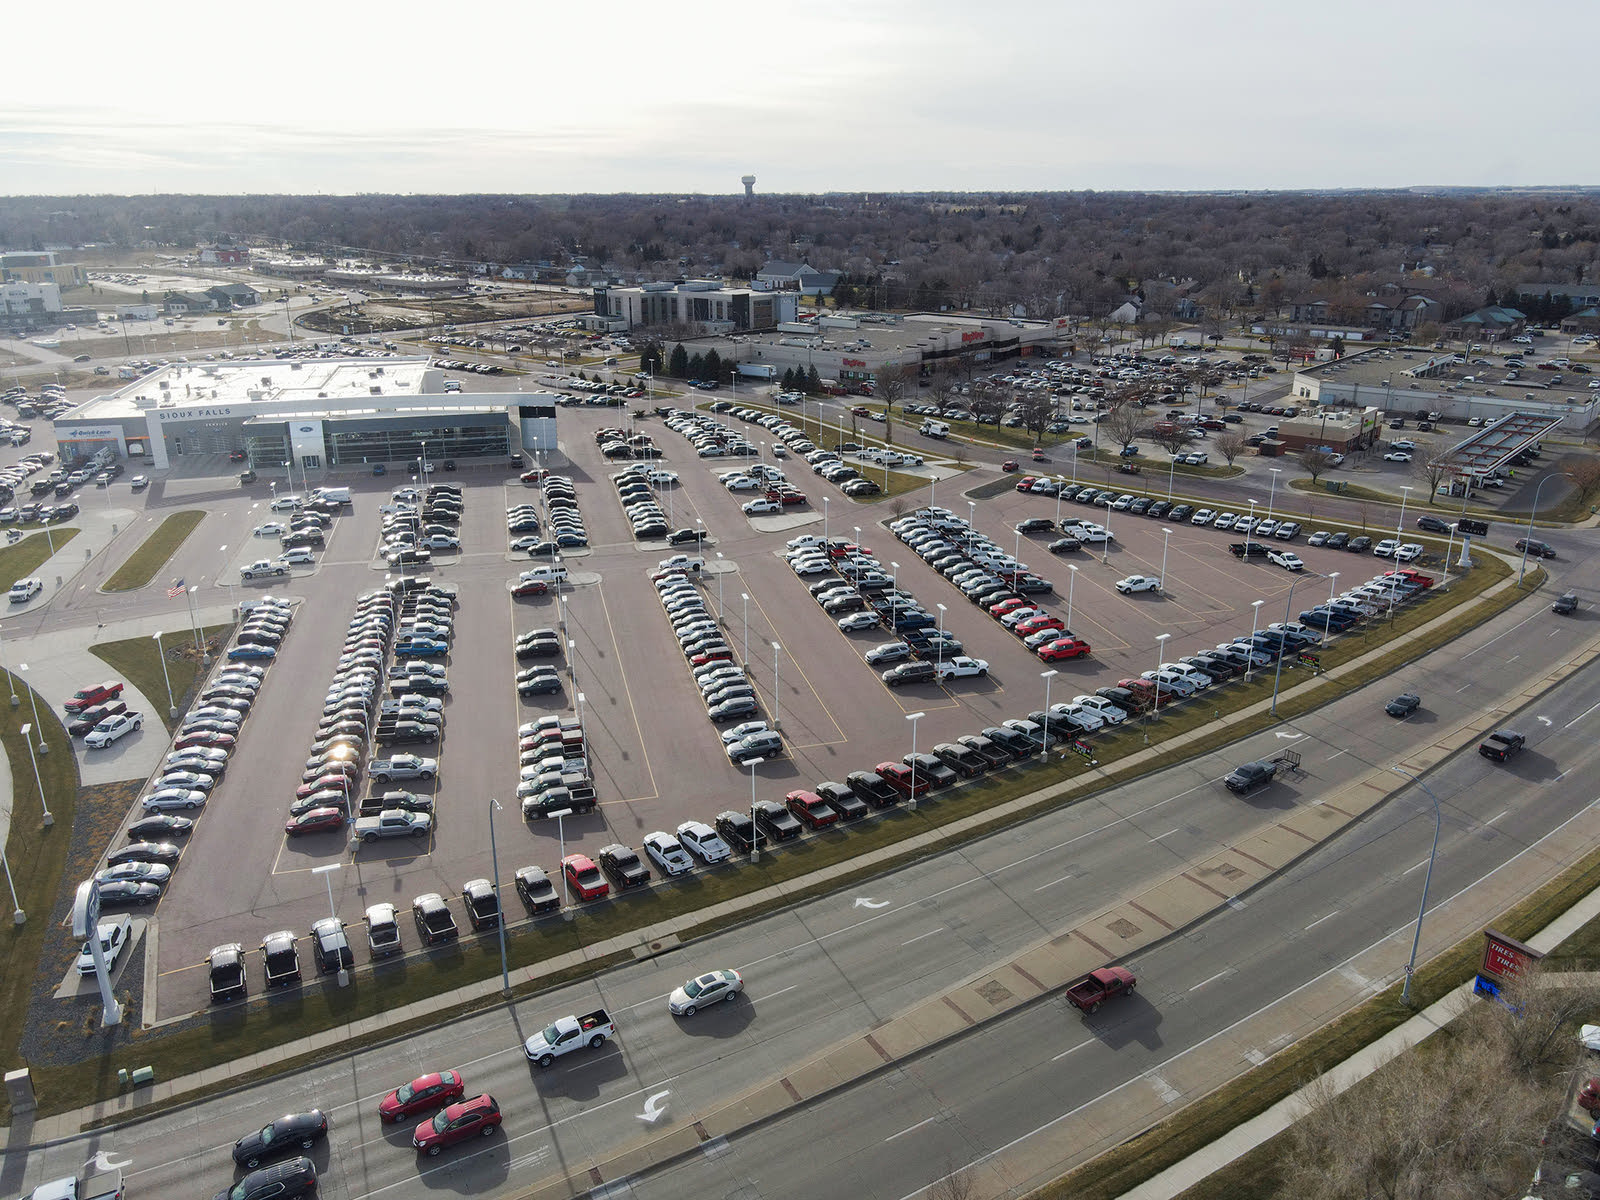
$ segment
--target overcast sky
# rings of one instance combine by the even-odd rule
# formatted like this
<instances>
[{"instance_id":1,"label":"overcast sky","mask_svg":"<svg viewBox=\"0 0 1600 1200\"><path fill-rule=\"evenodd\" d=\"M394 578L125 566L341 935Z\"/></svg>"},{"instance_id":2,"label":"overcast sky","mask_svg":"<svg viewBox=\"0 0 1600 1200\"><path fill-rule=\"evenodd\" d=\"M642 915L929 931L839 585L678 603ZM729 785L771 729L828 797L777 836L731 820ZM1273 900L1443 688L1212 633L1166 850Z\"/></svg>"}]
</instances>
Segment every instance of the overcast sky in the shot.
<instances>
[{"instance_id":1,"label":"overcast sky","mask_svg":"<svg viewBox=\"0 0 1600 1200\"><path fill-rule=\"evenodd\" d=\"M7 15L6 104L0 107L0 193L737 192L747 171L764 193L881 190L1264 189L1600 183L1588 142L1600 7L1594 0L1303 3L1298 0L1085 3L1080 0L870 0L804 5L688 0L658 2L381 4L361 0L134 4L94 0L82 5L14 5Z\"/></svg>"}]
</instances>

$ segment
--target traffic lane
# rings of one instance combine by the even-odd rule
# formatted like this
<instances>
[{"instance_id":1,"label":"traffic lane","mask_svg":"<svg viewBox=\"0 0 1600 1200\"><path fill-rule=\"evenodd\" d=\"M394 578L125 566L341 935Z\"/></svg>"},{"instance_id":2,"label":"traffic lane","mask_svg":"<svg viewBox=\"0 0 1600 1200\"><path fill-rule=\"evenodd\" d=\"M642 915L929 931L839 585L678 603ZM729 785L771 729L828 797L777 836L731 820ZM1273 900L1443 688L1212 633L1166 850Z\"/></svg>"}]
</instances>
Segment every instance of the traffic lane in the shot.
<instances>
[{"instance_id":1,"label":"traffic lane","mask_svg":"<svg viewBox=\"0 0 1600 1200\"><path fill-rule=\"evenodd\" d=\"M1405 930L1406 896L1416 894L1431 832L1428 807L1400 799L1320 849L1244 901L1136 958L1141 993L1104 1014L1084 1018L1055 997L948 1043L903 1070L892 1071L732 1142L730 1152L714 1160L690 1159L652 1177L653 1194L680 1195L733 1178L756 1180L765 1195L814 1195L849 1186L855 1194L905 1196L971 1161L1003 1150L1118 1087L1148 1088L1154 1114L1168 1089L1160 1069L1211 1034L1346 962L1377 940ZM1482 785L1480 763L1470 751L1451 760L1429 780L1458 818L1446 824L1434 885L1435 907L1592 804L1582 789L1569 785L1551 806L1551 787L1514 804L1518 820L1487 827L1495 791ZM820 1120L836 1131L819 1151L815 1134ZM810 1151L791 1164L782 1158L785 1146ZM964 1154L949 1153L954 1136L962 1138ZM1594 762L1588 752L1577 769Z\"/></svg>"}]
</instances>

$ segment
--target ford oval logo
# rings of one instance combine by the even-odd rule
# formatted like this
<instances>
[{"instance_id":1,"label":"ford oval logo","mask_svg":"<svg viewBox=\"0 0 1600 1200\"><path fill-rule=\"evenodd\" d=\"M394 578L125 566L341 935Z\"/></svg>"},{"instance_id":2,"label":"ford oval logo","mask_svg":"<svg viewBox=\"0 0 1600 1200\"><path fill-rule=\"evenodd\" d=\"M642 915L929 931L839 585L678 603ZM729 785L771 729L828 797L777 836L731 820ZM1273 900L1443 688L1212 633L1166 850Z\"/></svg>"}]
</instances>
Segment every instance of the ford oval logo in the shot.
<instances>
[{"instance_id":1,"label":"ford oval logo","mask_svg":"<svg viewBox=\"0 0 1600 1200\"><path fill-rule=\"evenodd\" d=\"M309 433L314 432L314 426L302 426L297 428L300 433Z\"/></svg>"}]
</instances>

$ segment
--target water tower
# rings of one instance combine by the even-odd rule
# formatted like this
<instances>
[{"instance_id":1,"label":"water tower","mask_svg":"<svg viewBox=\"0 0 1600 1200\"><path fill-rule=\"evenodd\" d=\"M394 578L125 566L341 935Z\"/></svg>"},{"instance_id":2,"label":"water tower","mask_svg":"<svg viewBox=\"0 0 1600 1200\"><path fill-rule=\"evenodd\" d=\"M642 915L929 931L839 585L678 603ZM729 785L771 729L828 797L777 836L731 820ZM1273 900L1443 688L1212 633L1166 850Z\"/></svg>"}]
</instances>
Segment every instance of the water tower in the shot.
<instances>
[{"instance_id":1,"label":"water tower","mask_svg":"<svg viewBox=\"0 0 1600 1200\"><path fill-rule=\"evenodd\" d=\"M747 200L753 198L754 194L754 187L756 180L756 176L752 175L744 175L741 179L744 189L745 197Z\"/></svg>"}]
</instances>

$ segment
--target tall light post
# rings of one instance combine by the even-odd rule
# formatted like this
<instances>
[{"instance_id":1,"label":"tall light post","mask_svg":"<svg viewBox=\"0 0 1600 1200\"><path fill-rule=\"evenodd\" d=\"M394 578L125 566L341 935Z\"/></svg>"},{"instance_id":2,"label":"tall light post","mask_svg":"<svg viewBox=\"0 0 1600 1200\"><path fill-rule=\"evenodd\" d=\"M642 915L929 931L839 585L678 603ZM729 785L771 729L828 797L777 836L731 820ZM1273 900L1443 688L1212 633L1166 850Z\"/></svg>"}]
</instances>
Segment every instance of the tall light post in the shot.
<instances>
[{"instance_id":1,"label":"tall light post","mask_svg":"<svg viewBox=\"0 0 1600 1200\"><path fill-rule=\"evenodd\" d=\"M569 920L571 916L569 886L564 861L565 857L564 844L564 818L572 814L574 810L568 808L555 810L547 815L556 820L558 825L558 841L559 851L558 868L562 881L563 913Z\"/></svg>"},{"instance_id":2,"label":"tall light post","mask_svg":"<svg viewBox=\"0 0 1600 1200\"><path fill-rule=\"evenodd\" d=\"M34 717L33 726L39 730L41 736L36 751L41 754L48 754L49 748L43 737L43 729L37 709L37 692L27 684L26 676L30 668L27 663L18 663L18 670L24 677L24 686L28 688L30 703Z\"/></svg>"},{"instance_id":3,"label":"tall light post","mask_svg":"<svg viewBox=\"0 0 1600 1200\"><path fill-rule=\"evenodd\" d=\"M944 615L947 610L944 604L935 604L938 611L937 642L937 666L942 668L942 659L944 642L943 635L943 625Z\"/></svg>"},{"instance_id":4,"label":"tall light post","mask_svg":"<svg viewBox=\"0 0 1600 1200\"><path fill-rule=\"evenodd\" d=\"M1330 593L1328 603L1331 607L1334 601L1336 582L1341 572L1335 571L1329 574Z\"/></svg>"},{"instance_id":5,"label":"tall light post","mask_svg":"<svg viewBox=\"0 0 1600 1200\"><path fill-rule=\"evenodd\" d=\"M331 863L312 868L312 873L323 877L326 885L330 908L330 916L335 922L339 921L336 910L331 885L331 876L342 869L342 863ZM336 978L339 987L347 987L350 981L348 969L344 966L342 956Z\"/></svg>"},{"instance_id":6,"label":"tall light post","mask_svg":"<svg viewBox=\"0 0 1600 1200\"><path fill-rule=\"evenodd\" d=\"M897 577L899 566L898 562L891 561L891 587L890 591L891 597L891 631L893 631L898 619Z\"/></svg>"},{"instance_id":7,"label":"tall light post","mask_svg":"<svg viewBox=\"0 0 1600 1200\"><path fill-rule=\"evenodd\" d=\"M194 595L198 589L198 585L190 585L186 590L186 595L191 617L191 621L196 647L201 653L202 663L209 664L210 659L209 647L203 643L195 604Z\"/></svg>"},{"instance_id":8,"label":"tall light post","mask_svg":"<svg viewBox=\"0 0 1600 1200\"><path fill-rule=\"evenodd\" d=\"M567 658L567 666L569 678L573 681L574 687L576 686L575 667L575 639L568 638L566 642Z\"/></svg>"},{"instance_id":9,"label":"tall light post","mask_svg":"<svg viewBox=\"0 0 1600 1200\"><path fill-rule=\"evenodd\" d=\"M1021 530L1014 530L1014 549L1012 557L1014 561L1020 561L1020 546Z\"/></svg>"},{"instance_id":10,"label":"tall light post","mask_svg":"<svg viewBox=\"0 0 1600 1200\"><path fill-rule=\"evenodd\" d=\"M1251 671L1256 650L1254 643L1254 638L1257 633L1260 607L1264 604L1264 599L1250 602L1253 610L1252 619L1251 643L1246 652L1247 664L1245 675L1246 683L1250 681Z\"/></svg>"},{"instance_id":11,"label":"tall light post","mask_svg":"<svg viewBox=\"0 0 1600 1200\"><path fill-rule=\"evenodd\" d=\"M829 507L830 501L829 497L823 496L824 514L824 542L827 542L829 535Z\"/></svg>"},{"instance_id":12,"label":"tall light post","mask_svg":"<svg viewBox=\"0 0 1600 1200\"><path fill-rule=\"evenodd\" d=\"M757 757L747 761L746 765L750 768L751 790L750 817L751 824L750 839L750 860L753 864L759 861L759 831L755 823L756 789L756 767L765 761L765 757Z\"/></svg>"},{"instance_id":13,"label":"tall light post","mask_svg":"<svg viewBox=\"0 0 1600 1200\"><path fill-rule=\"evenodd\" d=\"M6 672L11 686L11 704L13 708L20 706L20 698L17 693L15 676L8 672ZM3 650L3 638L0 638L0 662L3 662L4 653Z\"/></svg>"},{"instance_id":14,"label":"tall light post","mask_svg":"<svg viewBox=\"0 0 1600 1200\"><path fill-rule=\"evenodd\" d=\"M1270 520L1273 518L1273 507L1275 496L1275 489L1277 481L1282 469L1275 467L1270 467L1269 470L1272 476L1271 484L1269 490L1269 497L1267 519Z\"/></svg>"},{"instance_id":15,"label":"tall light post","mask_svg":"<svg viewBox=\"0 0 1600 1200\"><path fill-rule=\"evenodd\" d=\"M1543 486L1556 477L1563 477L1572 478L1570 474L1565 472L1560 472L1546 476L1536 487L1533 503L1528 522L1528 530L1525 536L1523 550L1518 572L1518 585L1520 586L1523 580L1527 561L1529 541L1532 537L1535 519Z\"/></svg>"},{"instance_id":16,"label":"tall light post","mask_svg":"<svg viewBox=\"0 0 1600 1200\"><path fill-rule=\"evenodd\" d=\"M976 502L972 500L968 500L969 514L969 518L968 522L969 528L969 544L971 540L972 532L975 531L975 516Z\"/></svg>"},{"instance_id":17,"label":"tall light post","mask_svg":"<svg viewBox=\"0 0 1600 1200\"><path fill-rule=\"evenodd\" d=\"M19 926L25 923L26 915L15 890L14 881L9 866L9 860L5 853L3 845L0 845L0 865L4 865L4 871L13 902L13 924Z\"/></svg>"},{"instance_id":18,"label":"tall light post","mask_svg":"<svg viewBox=\"0 0 1600 1200\"><path fill-rule=\"evenodd\" d=\"M1169 540L1172 532L1171 528L1163 527L1163 551L1161 571L1158 581L1158 589L1164 593L1165 589L1165 572L1167 561Z\"/></svg>"},{"instance_id":19,"label":"tall light post","mask_svg":"<svg viewBox=\"0 0 1600 1200\"><path fill-rule=\"evenodd\" d=\"M779 687L779 674L781 647L780 643L773 641L771 645L774 655L773 715L772 728L776 730L781 729Z\"/></svg>"},{"instance_id":20,"label":"tall light post","mask_svg":"<svg viewBox=\"0 0 1600 1200\"><path fill-rule=\"evenodd\" d=\"M1054 520L1055 525L1059 528L1060 520L1060 513L1063 489L1066 485L1064 480L1058 476L1057 481L1056 503L1055 507Z\"/></svg>"},{"instance_id":21,"label":"tall light post","mask_svg":"<svg viewBox=\"0 0 1600 1200\"><path fill-rule=\"evenodd\" d=\"M905 719L911 724L911 760L909 765L911 770L910 791L908 806L908 811L915 811L917 807L917 765L916 761L917 731L918 721L927 714L921 711L905 715Z\"/></svg>"},{"instance_id":22,"label":"tall light post","mask_svg":"<svg viewBox=\"0 0 1600 1200\"><path fill-rule=\"evenodd\" d=\"M169 701L169 719L176 719L177 713L171 687L169 674L165 658L161 631L152 636L156 642L158 657L162 665L163 677Z\"/></svg>"},{"instance_id":23,"label":"tall light post","mask_svg":"<svg viewBox=\"0 0 1600 1200\"><path fill-rule=\"evenodd\" d=\"M1246 530L1245 543L1246 547L1245 554L1248 561L1249 549L1248 549L1256 522L1255 517L1255 509L1256 501L1250 498L1247 502L1250 508L1249 523Z\"/></svg>"},{"instance_id":24,"label":"tall light post","mask_svg":"<svg viewBox=\"0 0 1600 1200\"><path fill-rule=\"evenodd\" d=\"M54 819L48 807L48 799L44 791L35 753L35 748L30 735L33 728L32 724L26 723L20 728L20 734L28 744L33 770L43 809L42 825L47 828L54 825Z\"/></svg>"},{"instance_id":25,"label":"tall light post","mask_svg":"<svg viewBox=\"0 0 1600 1200\"><path fill-rule=\"evenodd\" d=\"M719 623L725 625L725 615L723 599L723 571L720 565L725 562L724 554L718 550L715 554L719 564L717 575L717 583L718 587L717 594L718 618Z\"/></svg>"},{"instance_id":26,"label":"tall light post","mask_svg":"<svg viewBox=\"0 0 1600 1200\"><path fill-rule=\"evenodd\" d=\"M1156 640L1157 644L1156 670L1159 671L1164 654L1165 642L1172 636L1167 633L1157 634ZM1155 694L1152 709L1153 717L1159 717L1159 701L1161 693L1161 683L1159 679L1155 681Z\"/></svg>"},{"instance_id":27,"label":"tall light post","mask_svg":"<svg viewBox=\"0 0 1600 1200\"><path fill-rule=\"evenodd\" d=\"M1391 766L1389 770L1415 783L1428 797L1432 803L1435 820L1435 825L1433 837L1410 957L1405 970L1405 981L1402 992L1401 1003L1409 1003L1409 996L1420 939L1420 932L1426 911L1428 894L1436 857L1442 821L1441 808L1438 797L1419 777L1398 767Z\"/></svg>"},{"instance_id":28,"label":"tall light post","mask_svg":"<svg viewBox=\"0 0 1600 1200\"><path fill-rule=\"evenodd\" d=\"M1073 596L1075 588L1075 581L1079 569L1076 564L1068 564L1069 574L1069 593L1066 624L1070 632L1072 624Z\"/></svg>"},{"instance_id":29,"label":"tall light post","mask_svg":"<svg viewBox=\"0 0 1600 1200\"><path fill-rule=\"evenodd\" d=\"M1397 535L1403 538L1403 531L1405 511L1409 492L1413 488L1409 485L1403 485L1400 489L1402 493L1402 501L1399 512L1399 518L1397 524Z\"/></svg>"},{"instance_id":30,"label":"tall light post","mask_svg":"<svg viewBox=\"0 0 1600 1200\"><path fill-rule=\"evenodd\" d=\"M493 882L499 913L497 923L502 979L502 993L510 994L505 928L506 914L501 889L495 833L494 813L503 807L496 798L490 796L488 812L489 837L491 845L491 851Z\"/></svg>"},{"instance_id":31,"label":"tall light post","mask_svg":"<svg viewBox=\"0 0 1600 1200\"><path fill-rule=\"evenodd\" d=\"M749 597L747 593L741 593L743 616L743 646L742 661L746 669L748 669L749 661L748 643L749 639L748 610Z\"/></svg>"},{"instance_id":32,"label":"tall light post","mask_svg":"<svg viewBox=\"0 0 1600 1200\"><path fill-rule=\"evenodd\" d=\"M855 536L855 545L859 551L862 545L862 532L860 526L854 526L853 529Z\"/></svg>"},{"instance_id":33,"label":"tall light post","mask_svg":"<svg viewBox=\"0 0 1600 1200\"><path fill-rule=\"evenodd\" d=\"M1275 716L1281 675L1282 663L1286 647L1282 638L1280 637L1275 663L1274 684L1270 713ZM1295 579L1291 584L1286 600L1284 624L1289 624L1292 608L1292 600L1295 588L1303 577Z\"/></svg>"},{"instance_id":34,"label":"tall light post","mask_svg":"<svg viewBox=\"0 0 1600 1200\"><path fill-rule=\"evenodd\" d=\"M1076 487L1078 475L1078 442L1076 437L1073 442L1073 451L1072 482Z\"/></svg>"},{"instance_id":35,"label":"tall light post","mask_svg":"<svg viewBox=\"0 0 1600 1200\"><path fill-rule=\"evenodd\" d=\"M1105 525L1104 527L1106 535L1102 545L1102 565L1106 564L1108 558L1109 548L1112 538L1109 524L1113 510L1109 503L1105 506Z\"/></svg>"},{"instance_id":36,"label":"tall light post","mask_svg":"<svg viewBox=\"0 0 1600 1200\"><path fill-rule=\"evenodd\" d=\"M1170 503L1173 497L1175 482L1175 469L1178 459L1178 455L1174 454L1169 465L1169 487L1167 499Z\"/></svg>"},{"instance_id":37,"label":"tall light post","mask_svg":"<svg viewBox=\"0 0 1600 1200\"><path fill-rule=\"evenodd\" d=\"M1044 725L1044 739L1040 758L1047 761L1050 742L1051 723L1049 714L1051 683L1053 679L1059 672L1055 669L1048 669L1040 673L1041 677L1045 682L1044 705L1045 720Z\"/></svg>"}]
</instances>

